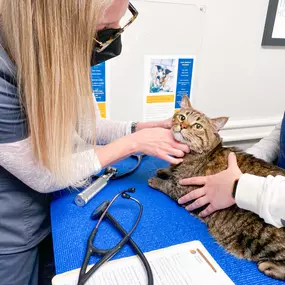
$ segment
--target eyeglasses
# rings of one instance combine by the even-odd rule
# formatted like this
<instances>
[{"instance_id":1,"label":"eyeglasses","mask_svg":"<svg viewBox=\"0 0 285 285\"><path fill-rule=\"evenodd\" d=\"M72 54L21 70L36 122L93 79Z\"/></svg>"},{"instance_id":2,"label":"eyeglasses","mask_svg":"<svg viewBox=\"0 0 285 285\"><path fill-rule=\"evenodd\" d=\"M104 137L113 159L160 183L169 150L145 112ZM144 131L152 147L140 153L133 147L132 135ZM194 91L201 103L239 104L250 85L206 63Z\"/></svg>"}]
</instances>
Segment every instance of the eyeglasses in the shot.
<instances>
[{"instance_id":1,"label":"eyeglasses","mask_svg":"<svg viewBox=\"0 0 285 285\"><path fill-rule=\"evenodd\" d=\"M134 22L134 21L137 17L139 13L131 3L129 3L128 8L132 15L131 19L121 28L120 28L118 32L117 32L113 35L106 41L103 43L94 38L95 42L96 40L97 45L95 48L95 50L99 53L103 51L105 49L121 35L130 24Z\"/></svg>"}]
</instances>

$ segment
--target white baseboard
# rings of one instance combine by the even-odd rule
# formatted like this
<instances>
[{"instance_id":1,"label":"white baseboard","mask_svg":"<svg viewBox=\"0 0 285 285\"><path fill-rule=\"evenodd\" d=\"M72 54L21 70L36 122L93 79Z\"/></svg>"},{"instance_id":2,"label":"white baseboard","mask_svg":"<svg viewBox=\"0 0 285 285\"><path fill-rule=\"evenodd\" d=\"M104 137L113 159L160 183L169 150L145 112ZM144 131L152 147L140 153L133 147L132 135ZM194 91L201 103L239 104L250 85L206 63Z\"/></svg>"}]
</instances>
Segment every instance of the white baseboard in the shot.
<instances>
[{"instance_id":1,"label":"white baseboard","mask_svg":"<svg viewBox=\"0 0 285 285\"><path fill-rule=\"evenodd\" d=\"M252 119L242 120L229 121L225 126L220 132L221 137L222 137L224 142L227 143L235 142L257 141L270 134L270 133L274 128L281 120L280 116L276 117L272 117Z\"/></svg>"},{"instance_id":2,"label":"white baseboard","mask_svg":"<svg viewBox=\"0 0 285 285\"><path fill-rule=\"evenodd\" d=\"M247 128L266 127L270 126L269 127L277 125L282 119L280 116L277 116L273 117L267 117L263 118L249 119L235 120L233 121L229 120L223 129L225 130L242 129Z\"/></svg>"}]
</instances>

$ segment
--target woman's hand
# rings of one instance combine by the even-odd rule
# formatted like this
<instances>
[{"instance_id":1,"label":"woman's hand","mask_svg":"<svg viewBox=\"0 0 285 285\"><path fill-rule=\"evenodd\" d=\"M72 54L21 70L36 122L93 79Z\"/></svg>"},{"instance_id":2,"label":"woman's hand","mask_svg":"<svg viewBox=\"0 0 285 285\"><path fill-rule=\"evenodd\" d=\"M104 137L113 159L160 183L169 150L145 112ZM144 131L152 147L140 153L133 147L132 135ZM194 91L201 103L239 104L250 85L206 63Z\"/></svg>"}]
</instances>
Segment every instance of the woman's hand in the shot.
<instances>
[{"instance_id":1,"label":"woman's hand","mask_svg":"<svg viewBox=\"0 0 285 285\"><path fill-rule=\"evenodd\" d=\"M190 201L195 200L192 204L186 207L187 210L192 211L205 205L209 204L207 208L200 213L198 216L205 217L217 210L223 209L231 206L236 203L232 195L234 180L239 179L242 174L237 164L236 156L234 153L230 153L228 159L228 168L225 170L217 174L203 177L196 177L184 179L180 182L182 186L183 185L203 185L203 187L192 191L179 199L178 202L180 204L184 204Z\"/></svg>"},{"instance_id":2,"label":"woman's hand","mask_svg":"<svg viewBox=\"0 0 285 285\"><path fill-rule=\"evenodd\" d=\"M159 127L167 129L171 129L172 125L173 125L173 121L172 117L166 120L160 121L159 120L158 125Z\"/></svg>"},{"instance_id":3,"label":"woman's hand","mask_svg":"<svg viewBox=\"0 0 285 285\"><path fill-rule=\"evenodd\" d=\"M182 162L184 154L189 152L189 149L187 145L178 142L174 139L171 131L167 129L163 128L152 128L148 129L143 129L132 134L131 136L133 140L135 152L142 152L146 154L160 158L169 162L173 164L178 164Z\"/></svg>"},{"instance_id":4,"label":"woman's hand","mask_svg":"<svg viewBox=\"0 0 285 285\"><path fill-rule=\"evenodd\" d=\"M172 125L172 118L167 119L162 121L150 122L141 122L137 123L136 130L139 131L146 128L160 128L171 129Z\"/></svg>"}]
</instances>

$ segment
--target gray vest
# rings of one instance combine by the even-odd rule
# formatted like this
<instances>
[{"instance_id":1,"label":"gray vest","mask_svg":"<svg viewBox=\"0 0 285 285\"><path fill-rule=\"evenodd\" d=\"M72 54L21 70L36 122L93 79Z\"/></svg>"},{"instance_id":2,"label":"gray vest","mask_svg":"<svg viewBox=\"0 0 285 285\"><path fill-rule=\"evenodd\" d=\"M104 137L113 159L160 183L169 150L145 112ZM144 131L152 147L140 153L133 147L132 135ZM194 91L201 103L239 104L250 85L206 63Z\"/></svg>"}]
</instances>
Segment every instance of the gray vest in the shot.
<instances>
[{"instance_id":1,"label":"gray vest","mask_svg":"<svg viewBox=\"0 0 285 285\"><path fill-rule=\"evenodd\" d=\"M0 254L5 254L21 252L29 249L37 245L41 240L47 236L50 231L49 210L49 195L38 193L27 186L10 173L0 166ZM20 107L17 91L17 85L14 81L16 69L4 50L0 44L0 144L17 142L27 137L27 120ZM19 163L26 163L20 160Z\"/></svg>"}]
</instances>

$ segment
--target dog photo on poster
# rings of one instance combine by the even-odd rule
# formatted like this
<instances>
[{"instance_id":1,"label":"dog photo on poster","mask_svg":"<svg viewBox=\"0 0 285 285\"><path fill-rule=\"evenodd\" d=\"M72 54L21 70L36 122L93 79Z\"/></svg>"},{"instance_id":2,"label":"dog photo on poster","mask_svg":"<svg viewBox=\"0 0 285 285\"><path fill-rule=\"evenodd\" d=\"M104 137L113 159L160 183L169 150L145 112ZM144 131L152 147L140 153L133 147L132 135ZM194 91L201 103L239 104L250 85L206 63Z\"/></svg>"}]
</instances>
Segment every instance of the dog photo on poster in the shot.
<instances>
[{"instance_id":1,"label":"dog photo on poster","mask_svg":"<svg viewBox=\"0 0 285 285\"><path fill-rule=\"evenodd\" d=\"M144 121L162 120L171 117L176 110L179 109L181 100L184 95L186 95L190 98L191 94L194 68L194 56L162 55L164 56L145 56L145 81L144 112Z\"/></svg>"},{"instance_id":2,"label":"dog photo on poster","mask_svg":"<svg viewBox=\"0 0 285 285\"><path fill-rule=\"evenodd\" d=\"M150 93L174 92L174 72L177 64L177 60L175 59L152 59L151 61L150 78L151 76L150 85Z\"/></svg>"}]
</instances>

